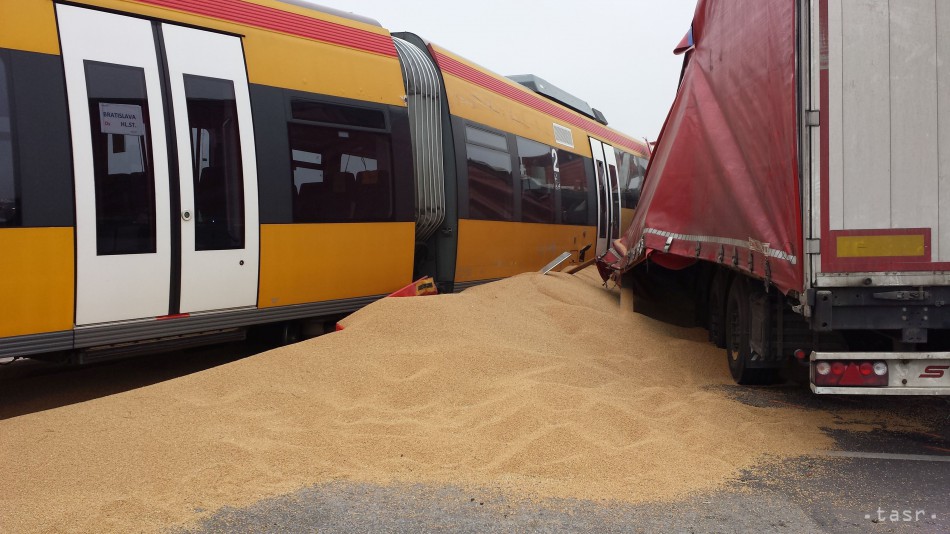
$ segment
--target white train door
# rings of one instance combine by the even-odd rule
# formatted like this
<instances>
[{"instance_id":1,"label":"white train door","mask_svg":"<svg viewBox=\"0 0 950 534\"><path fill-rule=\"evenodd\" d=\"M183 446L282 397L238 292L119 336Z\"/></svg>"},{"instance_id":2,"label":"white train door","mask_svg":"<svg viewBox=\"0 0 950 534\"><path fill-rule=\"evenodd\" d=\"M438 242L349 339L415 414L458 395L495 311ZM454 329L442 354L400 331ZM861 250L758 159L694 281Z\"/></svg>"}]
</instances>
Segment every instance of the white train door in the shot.
<instances>
[{"instance_id":1,"label":"white train door","mask_svg":"<svg viewBox=\"0 0 950 534\"><path fill-rule=\"evenodd\" d=\"M598 226L596 256L606 253L611 241L620 237L620 218L621 210L617 159L613 147L590 137L591 148L598 193Z\"/></svg>"},{"instance_id":2,"label":"white train door","mask_svg":"<svg viewBox=\"0 0 950 534\"><path fill-rule=\"evenodd\" d=\"M180 312L184 313L256 305L258 284L259 238L256 163L250 105L242 44L239 38L163 24L162 32L167 59L171 99L174 104L174 119L178 147L181 239L181 289Z\"/></svg>"},{"instance_id":3,"label":"white train door","mask_svg":"<svg viewBox=\"0 0 950 534\"><path fill-rule=\"evenodd\" d=\"M256 172L247 86L240 40L236 38L60 4L57 11L68 96L76 193L76 325L82 325L163 316L171 314L256 305L258 247ZM183 50L199 42L204 48ZM167 48L167 63L158 53Z\"/></svg>"}]
</instances>

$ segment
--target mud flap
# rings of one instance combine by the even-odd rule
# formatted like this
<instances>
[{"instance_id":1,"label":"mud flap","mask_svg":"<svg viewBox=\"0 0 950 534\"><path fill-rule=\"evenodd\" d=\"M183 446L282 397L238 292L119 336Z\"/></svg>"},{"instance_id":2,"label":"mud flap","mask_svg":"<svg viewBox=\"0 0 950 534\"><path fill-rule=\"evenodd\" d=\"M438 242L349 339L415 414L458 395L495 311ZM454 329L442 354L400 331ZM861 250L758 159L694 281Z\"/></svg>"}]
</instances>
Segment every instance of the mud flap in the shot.
<instances>
[{"instance_id":1,"label":"mud flap","mask_svg":"<svg viewBox=\"0 0 950 534\"><path fill-rule=\"evenodd\" d=\"M751 318L750 327L750 342L751 356L748 367L757 368L780 367L772 356L771 345L772 332L771 326L772 302L767 293L760 290L751 292L749 299L749 306Z\"/></svg>"}]
</instances>

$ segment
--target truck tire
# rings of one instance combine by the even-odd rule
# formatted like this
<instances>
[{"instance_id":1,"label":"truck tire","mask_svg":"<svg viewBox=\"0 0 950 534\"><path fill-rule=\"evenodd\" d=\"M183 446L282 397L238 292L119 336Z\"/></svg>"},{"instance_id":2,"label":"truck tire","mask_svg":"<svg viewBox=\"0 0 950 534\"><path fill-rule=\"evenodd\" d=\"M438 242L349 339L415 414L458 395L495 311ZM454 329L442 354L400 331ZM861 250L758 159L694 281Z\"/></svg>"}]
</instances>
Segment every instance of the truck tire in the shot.
<instances>
[{"instance_id":1,"label":"truck tire","mask_svg":"<svg viewBox=\"0 0 950 534\"><path fill-rule=\"evenodd\" d=\"M744 277L736 276L729 288L726 305L726 311L724 319L725 341L725 351L730 372L735 382L744 385L764 385L774 383L777 378L777 370L769 368L751 368L750 364L752 353L750 340L752 324L752 316L750 308L750 300L751 292L748 281Z\"/></svg>"}]
</instances>

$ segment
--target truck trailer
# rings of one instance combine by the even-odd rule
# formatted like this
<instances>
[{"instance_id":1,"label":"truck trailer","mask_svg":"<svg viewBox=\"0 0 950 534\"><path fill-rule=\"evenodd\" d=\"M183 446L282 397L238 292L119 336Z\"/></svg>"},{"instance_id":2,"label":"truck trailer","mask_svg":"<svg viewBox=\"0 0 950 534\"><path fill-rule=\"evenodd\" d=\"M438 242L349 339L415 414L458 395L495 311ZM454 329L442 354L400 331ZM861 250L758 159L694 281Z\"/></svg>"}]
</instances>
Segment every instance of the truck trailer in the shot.
<instances>
[{"instance_id":1,"label":"truck trailer","mask_svg":"<svg viewBox=\"0 0 950 534\"><path fill-rule=\"evenodd\" d=\"M709 329L710 340L725 349L732 377L743 385L775 382L787 369L807 371L812 391L819 394L950 395L950 1L931 0L699 0L690 31L675 52L685 54L682 75L675 99L656 144L631 227L600 259L601 272L633 286L636 310Z\"/></svg>"}]
</instances>

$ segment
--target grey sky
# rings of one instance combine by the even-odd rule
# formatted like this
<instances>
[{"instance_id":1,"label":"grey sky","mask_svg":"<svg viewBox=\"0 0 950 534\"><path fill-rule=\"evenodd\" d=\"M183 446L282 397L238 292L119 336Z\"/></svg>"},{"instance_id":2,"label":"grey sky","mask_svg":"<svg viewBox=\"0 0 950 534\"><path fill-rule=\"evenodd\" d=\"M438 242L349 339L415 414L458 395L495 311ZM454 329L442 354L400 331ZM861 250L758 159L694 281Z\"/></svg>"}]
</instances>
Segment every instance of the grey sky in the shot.
<instances>
[{"instance_id":1,"label":"grey sky","mask_svg":"<svg viewBox=\"0 0 950 534\"><path fill-rule=\"evenodd\" d=\"M697 0L604 0L531 2L508 0L479 0L465 4L438 0L316 0L315 3L376 19L390 31L411 31L499 74L535 74L579 97L603 112L612 127L634 137L655 140L674 96L682 59L671 52L689 28Z\"/></svg>"}]
</instances>

